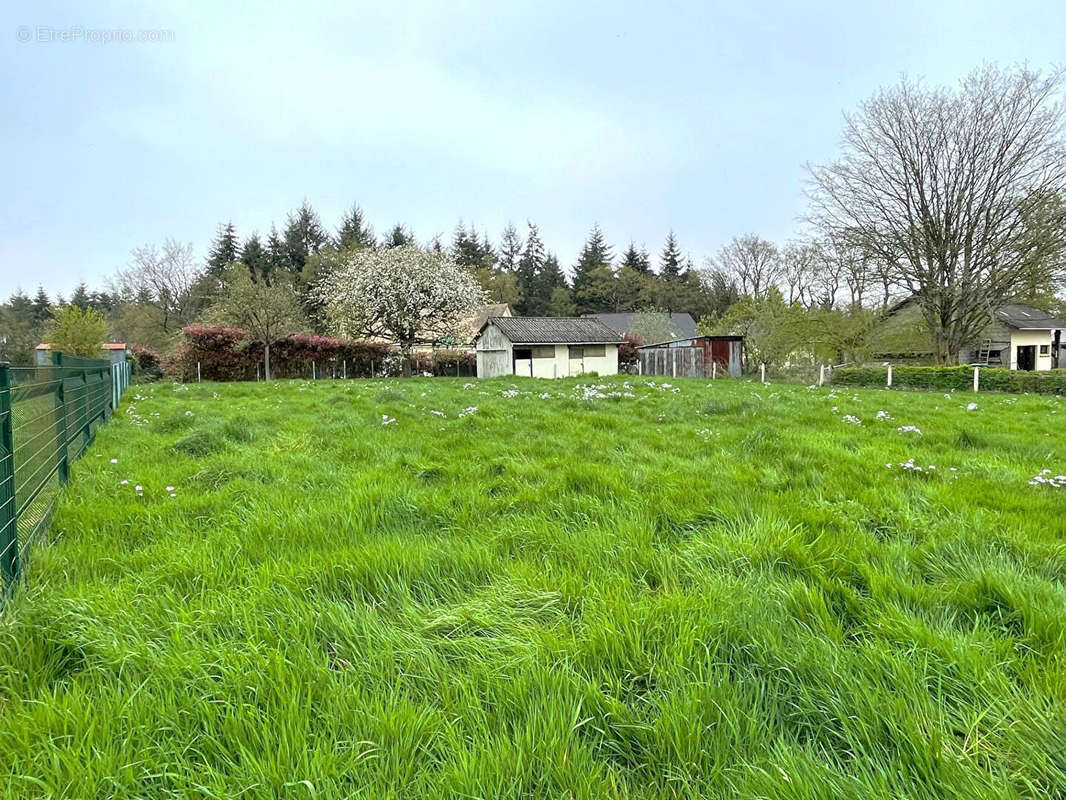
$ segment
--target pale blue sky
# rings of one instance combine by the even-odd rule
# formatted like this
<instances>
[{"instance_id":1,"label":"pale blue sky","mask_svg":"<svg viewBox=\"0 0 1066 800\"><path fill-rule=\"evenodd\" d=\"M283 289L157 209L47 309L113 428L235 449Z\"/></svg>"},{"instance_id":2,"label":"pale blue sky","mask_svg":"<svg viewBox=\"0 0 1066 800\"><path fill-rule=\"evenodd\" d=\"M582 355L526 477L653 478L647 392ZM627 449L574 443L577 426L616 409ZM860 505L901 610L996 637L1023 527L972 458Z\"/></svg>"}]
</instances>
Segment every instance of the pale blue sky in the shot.
<instances>
[{"instance_id":1,"label":"pale blue sky","mask_svg":"<svg viewBox=\"0 0 1066 800\"><path fill-rule=\"evenodd\" d=\"M0 295L39 284L68 293L79 279L100 286L137 246L169 236L193 243L202 256L218 222L232 218L241 234L266 230L306 198L332 228L352 201L361 203L378 232L402 220L421 238L450 233L460 217L497 237L506 221L539 223L546 244L570 265L589 227L598 221L618 251L632 239L656 253L671 226L697 263L736 234L753 231L780 242L794 233L803 207L803 162L829 159L836 152L842 113L905 71L933 83L952 82L985 60L1046 66L1066 62L1066 6L1059 2L958 2L712 3L433 2L364 4L164 2L146 3L3 3L0 37L0 158L6 177L0 212ZM172 43L19 42L19 26L64 28L172 30Z\"/></svg>"}]
</instances>

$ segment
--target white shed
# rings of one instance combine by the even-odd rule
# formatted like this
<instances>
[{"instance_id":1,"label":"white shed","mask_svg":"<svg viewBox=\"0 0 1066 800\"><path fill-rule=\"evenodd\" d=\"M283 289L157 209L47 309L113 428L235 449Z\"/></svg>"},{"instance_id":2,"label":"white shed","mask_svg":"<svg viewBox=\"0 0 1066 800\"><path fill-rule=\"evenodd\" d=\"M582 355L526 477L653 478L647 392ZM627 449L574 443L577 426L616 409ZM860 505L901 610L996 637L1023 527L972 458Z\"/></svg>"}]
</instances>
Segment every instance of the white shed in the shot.
<instances>
[{"instance_id":1,"label":"white shed","mask_svg":"<svg viewBox=\"0 0 1066 800\"><path fill-rule=\"evenodd\" d=\"M475 339L478 378L511 375L548 378L557 378L594 372L600 375L618 374L618 346L626 341L618 334L596 319L564 317L491 317L484 322Z\"/></svg>"}]
</instances>

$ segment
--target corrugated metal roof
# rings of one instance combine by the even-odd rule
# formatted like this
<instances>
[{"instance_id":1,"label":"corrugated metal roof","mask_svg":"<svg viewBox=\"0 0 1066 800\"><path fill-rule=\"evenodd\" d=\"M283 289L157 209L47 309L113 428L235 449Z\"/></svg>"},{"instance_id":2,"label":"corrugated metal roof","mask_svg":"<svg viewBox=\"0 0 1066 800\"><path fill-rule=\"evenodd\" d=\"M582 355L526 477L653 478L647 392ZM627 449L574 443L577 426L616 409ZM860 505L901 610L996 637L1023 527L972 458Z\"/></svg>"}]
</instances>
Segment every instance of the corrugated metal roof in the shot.
<instances>
[{"instance_id":1,"label":"corrugated metal roof","mask_svg":"<svg viewBox=\"0 0 1066 800\"><path fill-rule=\"evenodd\" d=\"M690 338L697 335L696 323L690 314L683 312L666 313L666 312L614 312L606 313L584 314L583 318L595 318L602 322L610 328L622 334L630 333L634 324L634 318L639 314L646 316L660 313L664 317L668 316L671 323L676 330L678 338Z\"/></svg>"},{"instance_id":2,"label":"corrugated metal roof","mask_svg":"<svg viewBox=\"0 0 1066 800\"><path fill-rule=\"evenodd\" d=\"M512 343L529 344L553 344L557 343L580 344L619 344L624 342L623 338L598 320L589 318L559 317L491 317L486 321L481 330L490 324L495 325Z\"/></svg>"},{"instance_id":3,"label":"corrugated metal roof","mask_svg":"<svg viewBox=\"0 0 1066 800\"><path fill-rule=\"evenodd\" d=\"M1006 304L996 310L995 315L999 320L1012 327L1019 329L1039 330L1052 329L1066 329L1066 321L1053 317L1047 313L1036 308L1022 304Z\"/></svg>"}]
</instances>

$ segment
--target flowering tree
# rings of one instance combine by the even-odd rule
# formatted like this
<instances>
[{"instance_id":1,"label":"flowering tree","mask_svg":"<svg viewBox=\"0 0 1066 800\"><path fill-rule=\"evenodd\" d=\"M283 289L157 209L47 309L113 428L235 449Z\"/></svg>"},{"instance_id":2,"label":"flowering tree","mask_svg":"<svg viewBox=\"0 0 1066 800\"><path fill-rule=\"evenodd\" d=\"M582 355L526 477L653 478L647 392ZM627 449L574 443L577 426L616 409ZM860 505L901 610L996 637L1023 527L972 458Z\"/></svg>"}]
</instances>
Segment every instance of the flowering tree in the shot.
<instances>
[{"instance_id":1,"label":"flowering tree","mask_svg":"<svg viewBox=\"0 0 1066 800\"><path fill-rule=\"evenodd\" d=\"M313 292L321 303L327 324L335 335L345 338L387 339L395 342L404 356L409 356L416 344L432 344L447 338L461 335L462 321L478 306L486 302L484 293L470 272L457 264L445 254L425 251L408 245L385 249L365 249L347 253L342 261L319 280Z\"/></svg>"}]
</instances>

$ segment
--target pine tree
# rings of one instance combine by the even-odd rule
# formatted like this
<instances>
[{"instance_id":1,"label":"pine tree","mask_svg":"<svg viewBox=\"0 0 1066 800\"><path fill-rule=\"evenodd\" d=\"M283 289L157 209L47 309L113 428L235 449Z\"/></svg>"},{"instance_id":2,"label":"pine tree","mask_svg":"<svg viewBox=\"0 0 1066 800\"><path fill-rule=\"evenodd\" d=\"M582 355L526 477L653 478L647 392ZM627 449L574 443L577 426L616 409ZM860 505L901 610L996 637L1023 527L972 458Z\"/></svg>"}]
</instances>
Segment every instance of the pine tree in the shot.
<instances>
[{"instance_id":1,"label":"pine tree","mask_svg":"<svg viewBox=\"0 0 1066 800\"><path fill-rule=\"evenodd\" d=\"M501 241L499 253L499 268L507 272L516 272L523 248L523 243L516 229L512 223L508 223L501 236Z\"/></svg>"},{"instance_id":2,"label":"pine tree","mask_svg":"<svg viewBox=\"0 0 1066 800\"><path fill-rule=\"evenodd\" d=\"M39 286L36 294L32 302L33 319L35 323L39 325L44 323L51 318L50 308L51 303L47 294L43 286Z\"/></svg>"},{"instance_id":3,"label":"pine tree","mask_svg":"<svg viewBox=\"0 0 1066 800\"><path fill-rule=\"evenodd\" d=\"M239 261L246 266L253 280L257 280L268 277L271 271L269 253L263 246L257 233L253 232L245 241L241 248Z\"/></svg>"},{"instance_id":4,"label":"pine tree","mask_svg":"<svg viewBox=\"0 0 1066 800\"><path fill-rule=\"evenodd\" d=\"M330 243L330 238L315 212L305 200L296 211L288 216L283 238L286 269L295 275L302 273L309 257L319 252Z\"/></svg>"},{"instance_id":5,"label":"pine tree","mask_svg":"<svg viewBox=\"0 0 1066 800\"><path fill-rule=\"evenodd\" d=\"M566 281L566 277L555 254L548 254L544 261L541 271L536 280L534 293L538 300L539 308L539 313L556 316L565 316L573 313L570 291Z\"/></svg>"},{"instance_id":6,"label":"pine tree","mask_svg":"<svg viewBox=\"0 0 1066 800\"><path fill-rule=\"evenodd\" d=\"M88 289L85 282L80 282L75 288L70 299L70 305L76 307L82 311L87 311L90 307L90 299Z\"/></svg>"},{"instance_id":7,"label":"pine tree","mask_svg":"<svg viewBox=\"0 0 1066 800\"><path fill-rule=\"evenodd\" d=\"M676 279L680 277L683 263L683 255L678 244L676 237L672 229L668 234L663 250L660 256L660 276L668 280Z\"/></svg>"},{"instance_id":8,"label":"pine tree","mask_svg":"<svg viewBox=\"0 0 1066 800\"><path fill-rule=\"evenodd\" d=\"M372 229L366 221L361 207L356 203L351 208L342 218L341 224L338 230L338 244L341 250L369 248L375 246L375 237Z\"/></svg>"},{"instance_id":9,"label":"pine tree","mask_svg":"<svg viewBox=\"0 0 1066 800\"><path fill-rule=\"evenodd\" d=\"M650 258L646 250L642 249L638 251L632 241L629 247L623 256L621 267L625 268L629 268L639 273L646 274L650 272Z\"/></svg>"},{"instance_id":10,"label":"pine tree","mask_svg":"<svg viewBox=\"0 0 1066 800\"><path fill-rule=\"evenodd\" d=\"M518 309L519 315L532 316L542 315L546 309L548 298L540 294L538 281L545 261L545 250L536 225L528 220L528 233L523 251L518 263L516 273L519 288L522 294L522 300Z\"/></svg>"},{"instance_id":11,"label":"pine tree","mask_svg":"<svg viewBox=\"0 0 1066 800\"><path fill-rule=\"evenodd\" d=\"M401 223L397 223L388 233L382 243L383 247L390 248L412 245L416 244L415 238L411 232Z\"/></svg>"},{"instance_id":12,"label":"pine tree","mask_svg":"<svg viewBox=\"0 0 1066 800\"><path fill-rule=\"evenodd\" d=\"M239 259L239 242L233 221L219 225L215 238L211 246L207 260L207 272L217 278L221 278L230 264Z\"/></svg>"},{"instance_id":13,"label":"pine tree","mask_svg":"<svg viewBox=\"0 0 1066 800\"><path fill-rule=\"evenodd\" d=\"M267 240L265 267L263 271L263 277L269 282L275 273L287 268L285 250L285 245L277 231L276 227L272 223L270 233Z\"/></svg>"},{"instance_id":14,"label":"pine tree","mask_svg":"<svg viewBox=\"0 0 1066 800\"><path fill-rule=\"evenodd\" d=\"M485 266L485 254L477 233L473 226L467 231L461 219L454 230L450 253L453 260L460 265L470 268Z\"/></svg>"},{"instance_id":15,"label":"pine tree","mask_svg":"<svg viewBox=\"0 0 1066 800\"><path fill-rule=\"evenodd\" d=\"M605 269L609 274L611 270L612 255L610 246L606 244L602 231L598 225L594 225L590 232L575 264L573 286L576 293L584 284L592 272ZM598 278L602 283L602 274Z\"/></svg>"}]
</instances>

